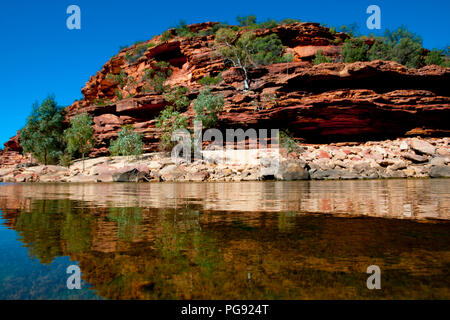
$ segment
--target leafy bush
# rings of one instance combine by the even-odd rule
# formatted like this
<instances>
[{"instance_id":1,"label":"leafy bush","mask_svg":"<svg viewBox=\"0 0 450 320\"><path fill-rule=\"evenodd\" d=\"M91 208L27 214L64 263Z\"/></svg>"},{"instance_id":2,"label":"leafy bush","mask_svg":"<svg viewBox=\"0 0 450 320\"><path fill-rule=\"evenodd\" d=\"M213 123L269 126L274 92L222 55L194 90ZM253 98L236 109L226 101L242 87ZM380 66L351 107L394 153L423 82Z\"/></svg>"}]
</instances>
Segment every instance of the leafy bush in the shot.
<instances>
[{"instance_id":1,"label":"leafy bush","mask_svg":"<svg viewBox=\"0 0 450 320\"><path fill-rule=\"evenodd\" d=\"M135 62L141 57L142 57L148 48L155 46L155 44L154 43L150 43L148 44L143 44L137 45L135 49L130 52L127 52L125 56L125 60L130 64L134 63ZM140 43L142 42L137 42Z\"/></svg>"},{"instance_id":2,"label":"leafy bush","mask_svg":"<svg viewBox=\"0 0 450 320\"><path fill-rule=\"evenodd\" d=\"M153 65L152 69L148 69L145 73L144 78L150 85L156 93L163 93L166 88L163 83L170 77L172 73L171 65L167 62L163 61L159 61Z\"/></svg>"},{"instance_id":3,"label":"leafy bush","mask_svg":"<svg viewBox=\"0 0 450 320\"><path fill-rule=\"evenodd\" d=\"M222 80L221 73L218 74L218 75L214 77L208 76L203 77L203 78L198 80L197 82L202 85L206 86L210 85L214 85L220 83Z\"/></svg>"},{"instance_id":4,"label":"leafy bush","mask_svg":"<svg viewBox=\"0 0 450 320\"><path fill-rule=\"evenodd\" d=\"M119 88L123 88L127 83L129 79L128 80L128 76L124 70L121 70L119 74L112 74L110 73L106 75L106 80L113 82L119 86Z\"/></svg>"},{"instance_id":5,"label":"leafy bush","mask_svg":"<svg viewBox=\"0 0 450 320\"><path fill-rule=\"evenodd\" d=\"M279 22L280 25L283 25L296 23L301 22L301 20L289 18L285 19L284 19Z\"/></svg>"},{"instance_id":6,"label":"leafy bush","mask_svg":"<svg viewBox=\"0 0 450 320\"><path fill-rule=\"evenodd\" d=\"M220 95L213 95L209 89L203 89L200 93L194 103L193 107L196 114L195 119L197 121L201 121L204 128L211 128L217 123L218 119L218 113L221 111L224 104L224 98Z\"/></svg>"},{"instance_id":7,"label":"leafy bush","mask_svg":"<svg viewBox=\"0 0 450 320\"><path fill-rule=\"evenodd\" d=\"M90 151L93 146L95 142L94 136L94 131L92 127L93 123L93 118L88 115L88 114L85 113L74 116L70 121L70 127L64 131L64 138L66 142L68 154L75 155L79 152L82 156L83 164L83 171L84 169L84 161L85 155Z\"/></svg>"},{"instance_id":8,"label":"leafy bush","mask_svg":"<svg viewBox=\"0 0 450 320\"><path fill-rule=\"evenodd\" d=\"M172 140L172 133L179 129L187 128L187 117L183 116L177 111L175 111L173 106L169 106L164 109L156 119L156 127L161 129L162 133L160 143L160 149L167 151L172 149L175 144Z\"/></svg>"},{"instance_id":9,"label":"leafy bush","mask_svg":"<svg viewBox=\"0 0 450 320\"><path fill-rule=\"evenodd\" d=\"M446 67L450 67L450 62L444 55L442 50L441 50L434 49L429 52L425 58L425 64L428 65L437 65Z\"/></svg>"},{"instance_id":10,"label":"leafy bush","mask_svg":"<svg viewBox=\"0 0 450 320\"><path fill-rule=\"evenodd\" d=\"M279 136L280 141L279 142L281 146L281 147L286 149L288 153L291 153L300 151L300 147L299 146L292 137L292 136L288 130L284 131L280 131Z\"/></svg>"},{"instance_id":11,"label":"leafy bush","mask_svg":"<svg viewBox=\"0 0 450 320\"><path fill-rule=\"evenodd\" d=\"M190 28L186 25L185 21L181 20L175 30L177 36L184 37L191 37L194 35L191 31Z\"/></svg>"},{"instance_id":12,"label":"leafy bush","mask_svg":"<svg viewBox=\"0 0 450 320\"><path fill-rule=\"evenodd\" d=\"M142 139L142 135L138 133L133 131L133 127L130 125L126 125L120 130L118 134L118 138L110 143L110 149L111 155L116 156L122 155L127 156L133 155L137 157L142 154L143 144Z\"/></svg>"},{"instance_id":13,"label":"leafy bush","mask_svg":"<svg viewBox=\"0 0 450 320\"><path fill-rule=\"evenodd\" d=\"M170 30L167 30L163 32L161 36L161 41L166 41L172 38L172 34Z\"/></svg>"},{"instance_id":14,"label":"leafy bush","mask_svg":"<svg viewBox=\"0 0 450 320\"><path fill-rule=\"evenodd\" d=\"M190 104L190 100L186 94L190 91L185 87L179 86L168 91L164 96L167 101L172 105L173 105L176 111L184 111L188 108Z\"/></svg>"},{"instance_id":15,"label":"leafy bush","mask_svg":"<svg viewBox=\"0 0 450 320\"><path fill-rule=\"evenodd\" d=\"M318 64L332 62L332 60L324 55L322 50L320 50L316 52L315 57L313 61L313 62L316 66Z\"/></svg>"},{"instance_id":16,"label":"leafy bush","mask_svg":"<svg viewBox=\"0 0 450 320\"><path fill-rule=\"evenodd\" d=\"M342 47L342 53L345 62L350 62L348 63L359 61L367 61L367 57L368 45L361 39L357 38L353 38L351 39L347 39Z\"/></svg>"},{"instance_id":17,"label":"leafy bush","mask_svg":"<svg viewBox=\"0 0 450 320\"><path fill-rule=\"evenodd\" d=\"M30 153L39 161L45 164L53 164L57 163L64 149L63 128L64 113L63 108L57 105L54 96L48 96L39 107L38 101L33 104L31 114L28 118L25 127L19 131L19 138L20 144L23 149L24 153Z\"/></svg>"}]
</instances>

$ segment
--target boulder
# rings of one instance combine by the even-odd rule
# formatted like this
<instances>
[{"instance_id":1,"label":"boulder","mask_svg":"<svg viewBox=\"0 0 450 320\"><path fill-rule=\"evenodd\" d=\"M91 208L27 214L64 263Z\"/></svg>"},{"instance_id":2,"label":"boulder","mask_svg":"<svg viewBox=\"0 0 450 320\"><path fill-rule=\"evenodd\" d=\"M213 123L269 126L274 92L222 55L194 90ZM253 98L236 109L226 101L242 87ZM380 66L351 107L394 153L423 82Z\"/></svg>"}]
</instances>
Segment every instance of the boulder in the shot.
<instances>
[{"instance_id":1,"label":"boulder","mask_svg":"<svg viewBox=\"0 0 450 320\"><path fill-rule=\"evenodd\" d=\"M426 141L415 138L410 141L410 145L413 150L421 154L425 154L434 155L435 153L435 147L428 142Z\"/></svg>"},{"instance_id":2,"label":"boulder","mask_svg":"<svg viewBox=\"0 0 450 320\"><path fill-rule=\"evenodd\" d=\"M112 180L115 182L135 182L148 181L149 179L146 173L138 170L139 169L134 168L132 169L124 172L120 172L112 174Z\"/></svg>"},{"instance_id":3,"label":"boulder","mask_svg":"<svg viewBox=\"0 0 450 320\"><path fill-rule=\"evenodd\" d=\"M435 178L450 178L450 166L445 165L442 165L438 166L432 166L430 172L430 177Z\"/></svg>"},{"instance_id":4,"label":"boulder","mask_svg":"<svg viewBox=\"0 0 450 320\"><path fill-rule=\"evenodd\" d=\"M275 178L279 180L308 180L309 178L309 172L297 162L294 160L290 160L288 161L284 161L279 164L279 167L277 173L275 174Z\"/></svg>"}]
</instances>

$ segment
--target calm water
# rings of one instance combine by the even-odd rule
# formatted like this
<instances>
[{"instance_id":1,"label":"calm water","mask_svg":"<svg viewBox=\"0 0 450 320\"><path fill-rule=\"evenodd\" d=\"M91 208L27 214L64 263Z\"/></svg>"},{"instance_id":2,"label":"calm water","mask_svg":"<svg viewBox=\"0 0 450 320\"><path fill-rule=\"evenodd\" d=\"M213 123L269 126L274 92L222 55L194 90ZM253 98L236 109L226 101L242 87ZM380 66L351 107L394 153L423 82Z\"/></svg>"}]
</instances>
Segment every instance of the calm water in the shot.
<instances>
[{"instance_id":1,"label":"calm water","mask_svg":"<svg viewBox=\"0 0 450 320\"><path fill-rule=\"evenodd\" d=\"M310 299L375 299L398 298L450 299L450 180L427 180L336 181L139 184L0 184L0 299ZM82 272L82 290L68 290L66 267L77 264ZM381 290L368 290L366 268L377 264L381 270Z\"/></svg>"}]
</instances>

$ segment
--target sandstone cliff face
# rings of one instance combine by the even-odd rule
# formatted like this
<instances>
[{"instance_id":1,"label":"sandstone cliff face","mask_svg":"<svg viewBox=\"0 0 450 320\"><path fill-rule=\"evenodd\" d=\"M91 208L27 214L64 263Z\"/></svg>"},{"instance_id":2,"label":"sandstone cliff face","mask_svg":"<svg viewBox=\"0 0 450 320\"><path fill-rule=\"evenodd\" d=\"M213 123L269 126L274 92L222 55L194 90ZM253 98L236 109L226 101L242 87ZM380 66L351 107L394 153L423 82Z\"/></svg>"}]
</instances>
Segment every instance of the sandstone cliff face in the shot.
<instances>
[{"instance_id":1,"label":"sandstone cliff face","mask_svg":"<svg viewBox=\"0 0 450 320\"><path fill-rule=\"evenodd\" d=\"M123 125L132 124L136 130L144 135L146 151L158 150L160 132L155 126L155 118L167 104L164 95L149 91L144 77L146 69L153 68L158 61L168 61L173 67L172 74L166 81L165 85L189 87L189 98L194 99L203 87L196 81L205 76L215 76L222 72L223 81L211 87L213 92L222 94L225 99L224 109L219 116L219 128L272 128L287 129L296 137L306 142L323 143L342 141L361 141L393 138L412 135L435 136L449 136L450 99L448 85L450 78L450 69L435 66L418 69L409 69L394 62L373 61L348 64L342 63L328 63L313 65L311 61L316 51L321 50L330 57L338 57L341 43L348 36L341 33L333 34L326 28L314 23L298 23L255 32L261 36L271 33L277 34L294 58L294 62L277 64L251 70L250 91L243 92L242 76L239 70L228 66L213 51L214 36L186 38L176 37L164 42L159 35L150 41L131 46L109 60L97 74L91 77L82 90L84 98L66 108L68 118L80 113L86 112L93 116L95 133L98 143L91 156L108 154L107 147ZM122 88L107 75L118 75L122 70L129 80ZM148 46L143 54L130 64L128 57L144 44ZM204 23L189 26L194 32L212 27L215 23ZM7 144L8 150L20 151L16 137ZM192 104L185 113L192 119L194 115ZM119 100L117 93L124 98Z\"/></svg>"}]
</instances>

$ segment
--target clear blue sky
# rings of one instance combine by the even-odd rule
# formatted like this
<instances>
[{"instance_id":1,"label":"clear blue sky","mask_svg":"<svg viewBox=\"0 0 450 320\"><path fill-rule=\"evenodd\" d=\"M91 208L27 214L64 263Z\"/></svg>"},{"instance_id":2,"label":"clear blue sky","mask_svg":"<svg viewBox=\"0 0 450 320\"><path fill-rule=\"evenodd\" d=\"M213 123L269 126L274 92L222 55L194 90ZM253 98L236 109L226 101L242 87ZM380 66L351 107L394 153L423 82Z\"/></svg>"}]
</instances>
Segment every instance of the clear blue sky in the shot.
<instances>
[{"instance_id":1,"label":"clear blue sky","mask_svg":"<svg viewBox=\"0 0 450 320\"><path fill-rule=\"evenodd\" d=\"M443 48L450 44L448 37L450 29L450 0L408 1L379 0L339 1L335 0L305 1L301 0L289 1L233 0L215 1L209 0L171 1L143 1L45 0L36 1L30 0L6 0L0 2L0 31L2 46L0 50L0 59L2 66L0 81L1 96L0 101L0 141L1 145L22 128L30 112L32 103L37 100L41 101L50 93L54 93L59 104L65 106L82 96L80 90L91 75L95 74L108 59L118 52L120 46L131 44L139 40L146 40L176 24L182 19L189 23L208 21L218 21L234 23L237 15L255 14L260 22L269 18L279 20L285 18L295 18L305 21L320 22L338 26L355 22L360 25L362 33L369 33L366 27L366 8L373 3L381 7L382 29L388 28L392 29L405 23L411 31L418 33L423 39L425 48ZM81 30L67 30L66 25L66 8L73 3L81 8Z\"/></svg>"}]
</instances>

